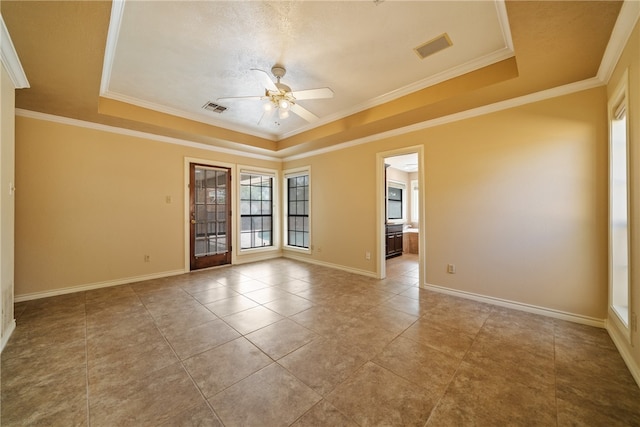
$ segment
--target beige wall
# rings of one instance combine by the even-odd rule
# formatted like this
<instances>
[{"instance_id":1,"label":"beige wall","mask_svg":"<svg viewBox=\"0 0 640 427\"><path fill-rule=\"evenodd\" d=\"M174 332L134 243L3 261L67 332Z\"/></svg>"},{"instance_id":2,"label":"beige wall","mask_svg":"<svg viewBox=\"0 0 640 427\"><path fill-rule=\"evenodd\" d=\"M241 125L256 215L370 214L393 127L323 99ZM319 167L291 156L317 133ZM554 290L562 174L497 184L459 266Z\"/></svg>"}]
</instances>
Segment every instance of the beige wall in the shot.
<instances>
[{"instance_id":1,"label":"beige wall","mask_svg":"<svg viewBox=\"0 0 640 427\"><path fill-rule=\"evenodd\" d=\"M280 162L254 159L154 141L147 139L19 116L16 120L16 185L20 190L16 196L16 270L15 289L17 297L40 296L66 288L91 286L179 272L185 268L184 199L185 195L184 158L191 157L232 165L241 164L280 170ZM150 255L150 262L144 262L144 254Z\"/></svg>"},{"instance_id":2,"label":"beige wall","mask_svg":"<svg viewBox=\"0 0 640 427\"><path fill-rule=\"evenodd\" d=\"M318 249L310 256L316 260L354 268L374 273L377 256L375 179L376 153L420 144L424 146L424 189L426 231L420 233L426 244L426 283L596 319L605 319L607 290L606 235L607 195L606 90L602 87L350 148L285 163L284 168L312 165L312 244ZM456 263L457 274L446 274L447 263ZM364 258L365 251L372 251L371 261Z\"/></svg>"},{"instance_id":3,"label":"beige wall","mask_svg":"<svg viewBox=\"0 0 640 427\"><path fill-rule=\"evenodd\" d=\"M176 271L184 268L183 158L188 156L281 169L312 165L312 260L375 275L378 255L376 197L376 153L422 143L425 158L423 195L425 202L426 283L599 319L606 318L606 170L606 89L599 88L412 133L280 164L244 158L23 117L17 117L17 149L16 294L21 296ZM456 263L457 274L446 274L446 263ZM151 254L152 263L142 261L145 253ZM172 196L174 203L166 204L166 196Z\"/></svg>"},{"instance_id":4,"label":"beige wall","mask_svg":"<svg viewBox=\"0 0 640 427\"><path fill-rule=\"evenodd\" d=\"M629 136L629 186L630 198L629 202L630 216L630 273L631 277L630 288L630 312L637 317L640 312L640 173L640 22L638 22L626 46L607 87L609 94L614 91L624 72L628 69L628 79L629 109L628 114ZM635 328L631 327L630 341L624 337L622 332L616 328L616 324L613 318L614 314L609 311L609 320L607 326L610 332L616 339L616 343L636 379L640 384L640 334L637 328L637 319Z\"/></svg>"},{"instance_id":5,"label":"beige wall","mask_svg":"<svg viewBox=\"0 0 640 427\"><path fill-rule=\"evenodd\" d=\"M15 87L3 64L1 68L0 97L0 257L1 261L0 268L0 304L2 311L2 316L0 320L0 342L5 343L14 326L14 312L13 308L14 286L14 217L15 200L9 189L14 180L15 167L14 162L15 143L14 136L14 121Z\"/></svg>"}]
</instances>

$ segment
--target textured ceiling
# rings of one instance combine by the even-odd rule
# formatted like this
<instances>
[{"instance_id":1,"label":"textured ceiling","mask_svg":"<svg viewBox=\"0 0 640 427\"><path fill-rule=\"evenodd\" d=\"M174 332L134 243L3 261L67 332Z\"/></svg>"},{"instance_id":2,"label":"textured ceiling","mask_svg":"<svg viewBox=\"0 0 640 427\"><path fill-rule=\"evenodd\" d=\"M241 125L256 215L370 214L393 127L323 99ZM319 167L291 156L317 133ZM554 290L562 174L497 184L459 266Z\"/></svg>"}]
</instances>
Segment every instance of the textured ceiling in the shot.
<instances>
[{"instance_id":1,"label":"textured ceiling","mask_svg":"<svg viewBox=\"0 0 640 427\"><path fill-rule=\"evenodd\" d=\"M218 146L283 156L338 144L512 98L595 77L622 3L618 1L510 1L499 3L508 18L508 27L501 29L495 2L405 2L388 0L377 5L372 2L215 2L201 1L125 2L120 30L111 49L107 47L112 5L109 1L0 1L1 12L32 88L16 92L17 108L148 132ZM295 89L330 86L335 93L334 99L307 101L302 105L322 118L311 127L294 116L280 129L255 127L260 112L249 106L230 105L229 121L200 110L203 103L221 96L250 95L261 89L247 68L255 67L267 70L276 62L289 69L282 81ZM455 46L421 61L411 49L444 32L448 32ZM478 66L472 58L497 58L504 53L504 30L511 34L514 55L458 76L461 64ZM103 79L104 64L111 64L111 79Z\"/></svg>"},{"instance_id":2,"label":"textured ceiling","mask_svg":"<svg viewBox=\"0 0 640 427\"><path fill-rule=\"evenodd\" d=\"M105 64L107 79L103 95L160 111L172 113L269 138L279 139L311 126L305 120L294 115L282 120L277 118L257 124L263 113L264 100L221 101L227 110L220 114L202 110L206 102L229 96L264 95L264 87L250 70L256 68L268 71L276 63L288 68L282 81L296 90L329 87L336 93L332 99L298 101L301 105L321 118L320 123L334 120L436 83L513 56L504 3L491 1L471 2L421 2L389 1L376 4L371 1L287 2L177 2L127 1L111 23L110 36L113 40L113 59ZM423 60L412 49L444 33L448 35L454 45Z\"/></svg>"}]
</instances>

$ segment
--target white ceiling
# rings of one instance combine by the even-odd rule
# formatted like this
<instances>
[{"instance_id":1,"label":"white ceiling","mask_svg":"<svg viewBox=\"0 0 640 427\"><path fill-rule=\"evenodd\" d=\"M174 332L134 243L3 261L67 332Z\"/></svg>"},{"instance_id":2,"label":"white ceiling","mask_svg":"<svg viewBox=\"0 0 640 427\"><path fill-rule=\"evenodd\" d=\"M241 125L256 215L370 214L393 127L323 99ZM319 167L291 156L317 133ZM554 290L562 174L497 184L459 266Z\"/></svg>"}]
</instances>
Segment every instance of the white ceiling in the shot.
<instances>
[{"instance_id":1,"label":"white ceiling","mask_svg":"<svg viewBox=\"0 0 640 427\"><path fill-rule=\"evenodd\" d=\"M144 107L275 140L281 139L504 59L513 55L505 7L502 1L312 1L129 1L114 1L102 77L101 95ZM289 118L257 124L262 115L262 100L241 100L218 102L229 109L221 114L202 110L204 104L222 97L264 94L264 88L251 69L256 68L269 72L273 64L280 64L288 70L282 81L295 91L328 86L336 93L333 99L299 100L299 104L319 117L319 121L311 124L292 114ZM454 45L424 59L419 58L413 49L446 32Z\"/></svg>"},{"instance_id":2,"label":"white ceiling","mask_svg":"<svg viewBox=\"0 0 640 427\"><path fill-rule=\"evenodd\" d=\"M418 153L411 153L413 154L408 154L389 157L384 159L385 164L391 165L389 167L399 170L399 171L411 173L412 172L416 172L419 170L418 165Z\"/></svg>"}]
</instances>

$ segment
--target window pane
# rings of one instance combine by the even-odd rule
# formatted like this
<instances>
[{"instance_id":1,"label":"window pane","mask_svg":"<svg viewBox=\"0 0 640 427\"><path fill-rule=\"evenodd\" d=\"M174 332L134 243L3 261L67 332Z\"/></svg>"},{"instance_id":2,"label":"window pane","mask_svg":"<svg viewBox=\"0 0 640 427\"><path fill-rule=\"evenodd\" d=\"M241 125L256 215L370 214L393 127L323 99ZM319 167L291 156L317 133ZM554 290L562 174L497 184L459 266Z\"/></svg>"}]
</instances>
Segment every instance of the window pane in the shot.
<instances>
[{"instance_id":1,"label":"window pane","mask_svg":"<svg viewBox=\"0 0 640 427\"><path fill-rule=\"evenodd\" d=\"M271 233L268 233L266 239L264 231L266 225L270 231L272 220L272 203L271 199L273 191L273 177L265 175L255 174L241 174L241 198L245 198L244 203L241 199L241 231L245 232L241 237L241 249L247 249L268 246L272 246Z\"/></svg>"}]
</instances>

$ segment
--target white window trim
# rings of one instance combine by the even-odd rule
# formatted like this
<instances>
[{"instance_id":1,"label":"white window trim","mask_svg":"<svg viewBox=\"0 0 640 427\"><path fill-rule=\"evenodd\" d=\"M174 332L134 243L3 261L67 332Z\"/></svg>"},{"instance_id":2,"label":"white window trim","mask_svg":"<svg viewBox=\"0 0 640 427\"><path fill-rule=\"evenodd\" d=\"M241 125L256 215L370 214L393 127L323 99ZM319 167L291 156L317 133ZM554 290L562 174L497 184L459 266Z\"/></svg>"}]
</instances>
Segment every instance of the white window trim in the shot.
<instances>
[{"instance_id":1,"label":"white window trim","mask_svg":"<svg viewBox=\"0 0 640 427\"><path fill-rule=\"evenodd\" d=\"M285 170L283 171L282 188L282 242L282 249L289 251L310 254L313 246L312 219L312 186L311 165L297 168ZM309 248L288 245L288 201L288 179L303 175L309 175L309 181Z\"/></svg>"},{"instance_id":2,"label":"white window trim","mask_svg":"<svg viewBox=\"0 0 640 427\"><path fill-rule=\"evenodd\" d=\"M631 340L631 328L630 328L632 312L627 313L627 319L622 319L618 310L614 308L613 299L613 267L614 262L612 252L612 197L611 186L613 175L612 155L611 154L613 138L613 128L612 123L618 113L623 105L627 115L626 126L626 152L627 194L627 263L628 268L627 279L627 292L630 292L631 266L630 260L632 259L630 240L631 224L630 206L629 175L630 171L629 140L629 105L628 82L628 70L625 70L619 81L608 102L608 117L609 133L608 137L609 173L608 187L609 191L608 210L608 257L609 261L608 296L608 309L611 321L630 344Z\"/></svg>"},{"instance_id":3,"label":"white window trim","mask_svg":"<svg viewBox=\"0 0 640 427\"><path fill-rule=\"evenodd\" d=\"M235 189L237 195L237 206L235 207L237 214L237 228L235 234L235 247L237 247L239 255L244 254L279 251L281 246L281 239L279 209L280 202L279 189L280 187L277 170L243 165L238 165L237 170L238 170ZM240 202L241 204L240 195L241 180L240 178L242 174L253 174L273 177L272 196L272 245L267 247L251 248L242 249L240 243L241 229Z\"/></svg>"}]
</instances>

